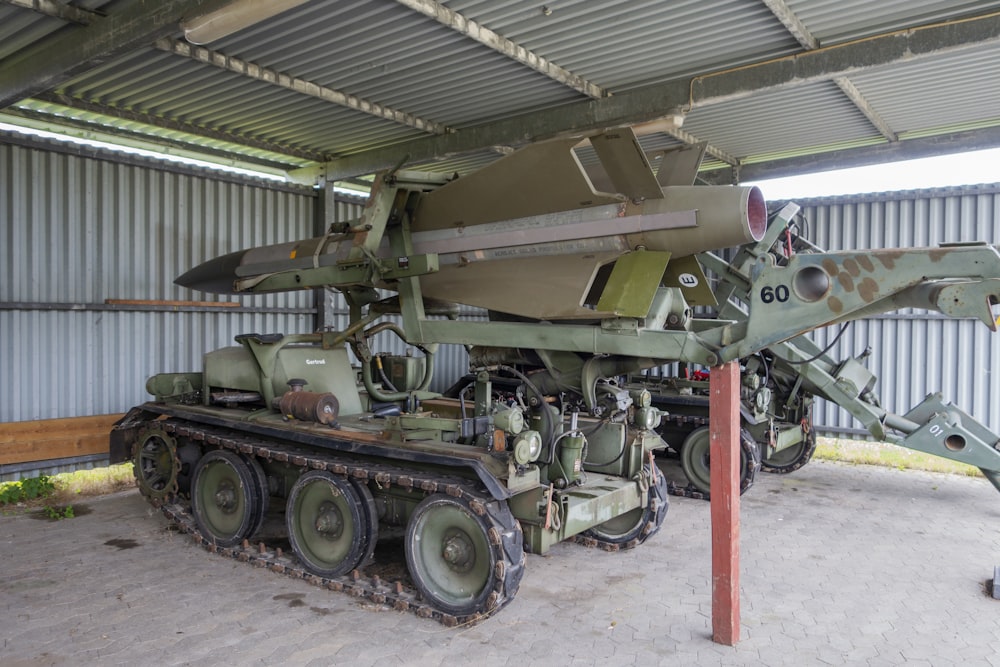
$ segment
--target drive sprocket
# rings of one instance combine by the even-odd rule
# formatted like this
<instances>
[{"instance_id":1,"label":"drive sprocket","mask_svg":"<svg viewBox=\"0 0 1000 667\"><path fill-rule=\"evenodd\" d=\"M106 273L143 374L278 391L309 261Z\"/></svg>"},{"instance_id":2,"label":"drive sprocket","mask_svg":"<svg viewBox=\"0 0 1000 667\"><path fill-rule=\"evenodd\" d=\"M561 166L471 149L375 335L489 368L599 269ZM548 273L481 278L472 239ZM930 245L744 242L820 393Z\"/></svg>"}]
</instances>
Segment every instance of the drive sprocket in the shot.
<instances>
[{"instance_id":1,"label":"drive sprocket","mask_svg":"<svg viewBox=\"0 0 1000 667\"><path fill-rule=\"evenodd\" d=\"M152 501L157 502L168 501L178 493L178 476L181 468L176 439L165 432L158 422L149 426L140 433L134 449L133 464L133 471L140 492Z\"/></svg>"}]
</instances>

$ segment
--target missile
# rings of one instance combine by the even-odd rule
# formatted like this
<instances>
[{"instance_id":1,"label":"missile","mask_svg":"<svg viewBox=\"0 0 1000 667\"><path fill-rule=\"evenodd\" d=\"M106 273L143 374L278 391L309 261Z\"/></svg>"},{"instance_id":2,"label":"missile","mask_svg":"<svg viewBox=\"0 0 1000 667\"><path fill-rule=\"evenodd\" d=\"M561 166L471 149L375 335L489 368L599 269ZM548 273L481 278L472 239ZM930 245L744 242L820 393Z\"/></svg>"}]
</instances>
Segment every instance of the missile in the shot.
<instances>
[{"instance_id":1,"label":"missile","mask_svg":"<svg viewBox=\"0 0 1000 667\"><path fill-rule=\"evenodd\" d=\"M595 191L592 178L572 150L579 138L532 144L470 175L461 177L426 193L420 187L411 191L418 200L410 206L410 251L404 256L394 252L387 237L380 240L369 252L380 271L360 271L358 250L373 224L370 215L389 215L388 211L370 213L338 234L239 251L210 260L176 278L177 285L212 293L260 293L294 288L349 287L360 285L392 289L397 278L418 275L423 296L537 319L643 316L666 273L668 264L678 268L671 279L693 294L703 294L707 287L697 263L678 261L703 251L735 246L762 239L766 225L766 203L757 187L660 185L632 132L606 133L589 138L605 172L594 177L611 184L616 193ZM671 182L676 182L676 169L671 169Z\"/></svg>"}]
</instances>

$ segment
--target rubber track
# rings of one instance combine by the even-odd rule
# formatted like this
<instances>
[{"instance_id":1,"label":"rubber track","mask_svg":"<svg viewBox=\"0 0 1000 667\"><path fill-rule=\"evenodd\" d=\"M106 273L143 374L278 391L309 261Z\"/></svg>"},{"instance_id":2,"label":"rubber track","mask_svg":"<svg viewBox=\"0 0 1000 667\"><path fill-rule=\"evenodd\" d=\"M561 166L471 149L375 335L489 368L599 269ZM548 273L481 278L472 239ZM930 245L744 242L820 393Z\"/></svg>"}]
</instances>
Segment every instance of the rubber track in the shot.
<instances>
[{"instance_id":1,"label":"rubber track","mask_svg":"<svg viewBox=\"0 0 1000 667\"><path fill-rule=\"evenodd\" d=\"M757 444L744 429L741 433L741 449L749 447L751 452L752 468L749 475L741 480L740 496L744 495L754 484L757 472L764 470L758 442ZM692 484L681 486L673 482L668 482L668 494L675 496L710 501L710 493L706 493L699 490Z\"/></svg>"},{"instance_id":2,"label":"rubber track","mask_svg":"<svg viewBox=\"0 0 1000 667\"><path fill-rule=\"evenodd\" d=\"M666 480L661 471L655 471L662 483L652 482L646 495L652 509L652 520L647 522L639 536L629 541L623 543L606 541L585 533L578 534L571 538L575 543L592 548L599 548L605 551L614 552L635 548L657 533L661 528L669 507L669 502L667 498L673 483Z\"/></svg>"},{"instance_id":3,"label":"rubber track","mask_svg":"<svg viewBox=\"0 0 1000 667\"><path fill-rule=\"evenodd\" d=\"M798 470L810 461L816 448L816 441L815 432L810 429L811 437L811 445L795 463L789 466L781 467L770 467L761 457L760 471L772 474L787 474ZM691 426L695 428L709 425L709 419L705 417L682 415L668 415L663 418L663 423L678 426ZM670 482L669 495L699 499L710 500L710 495L699 491L692 485L683 487Z\"/></svg>"},{"instance_id":4,"label":"rubber track","mask_svg":"<svg viewBox=\"0 0 1000 667\"><path fill-rule=\"evenodd\" d=\"M808 441L806 448L797 460L792 464L781 467L771 467L762 462L761 470L773 474L788 474L801 468L809 462L815 452L817 445L817 439L814 430L810 430L807 436Z\"/></svg>"},{"instance_id":5,"label":"rubber track","mask_svg":"<svg viewBox=\"0 0 1000 667\"><path fill-rule=\"evenodd\" d=\"M399 581L388 582L377 576L367 577L358 569L338 578L319 577L306 571L293 553L285 553L280 548L270 549L265 544L251 545L245 540L240 547L221 548L200 532L188 508L176 501L165 502L149 499L180 530L191 535L195 542L212 553L302 580L319 587L368 600L372 603L437 621L448 627L473 624L491 616L512 600L518 589L525 567L522 529L504 502L486 496L466 480L422 473L385 464L361 463L326 457L302 448L246 436L235 437L231 431L173 420L152 423L179 438L184 438L251 456L282 462L307 469L323 470L365 482L372 481L383 488L392 485L423 491L427 494L442 493L452 497L466 499L475 513L486 517L490 524L489 541L499 557L494 574L493 591L487 601L485 612L464 616L451 615L426 604L418 590Z\"/></svg>"}]
</instances>

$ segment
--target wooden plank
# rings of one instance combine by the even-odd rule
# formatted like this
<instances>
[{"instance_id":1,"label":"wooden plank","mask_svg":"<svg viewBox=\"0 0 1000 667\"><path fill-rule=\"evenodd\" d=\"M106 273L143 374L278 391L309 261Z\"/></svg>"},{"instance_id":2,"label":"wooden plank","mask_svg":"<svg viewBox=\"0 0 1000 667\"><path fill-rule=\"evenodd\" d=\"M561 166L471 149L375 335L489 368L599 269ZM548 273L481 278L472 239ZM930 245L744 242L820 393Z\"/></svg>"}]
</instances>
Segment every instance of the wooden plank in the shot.
<instances>
[{"instance_id":1,"label":"wooden plank","mask_svg":"<svg viewBox=\"0 0 1000 667\"><path fill-rule=\"evenodd\" d=\"M739 362L730 362L718 367L712 367L710 374L710 462L712 555L712 612L713 642L733 646L739 641L740 629L739 564L740 510L739 463L740 459Z\"/></svg>"},{"instance_id":2,"label":"wooden plank","mask_svg":"<svg viewBox=\"0 0 1000 667\"><path fill-rule=\"evenodd\" d=\"M122 414L113 414L72 418L4 423L0 424L0 464L22 463L107 453L109 448L109 434L115 421L121 418Z\"/></svg>"}]
</instances>

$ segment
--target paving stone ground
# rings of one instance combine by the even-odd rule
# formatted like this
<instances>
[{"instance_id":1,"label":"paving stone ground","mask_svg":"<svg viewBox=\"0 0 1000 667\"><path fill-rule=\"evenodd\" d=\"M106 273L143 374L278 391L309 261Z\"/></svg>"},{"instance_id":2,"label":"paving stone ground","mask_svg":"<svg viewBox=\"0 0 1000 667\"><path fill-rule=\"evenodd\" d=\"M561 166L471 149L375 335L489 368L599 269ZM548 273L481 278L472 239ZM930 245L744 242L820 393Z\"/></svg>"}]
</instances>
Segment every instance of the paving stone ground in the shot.
<instances>
[{"instance_id":1,"label":"paving stone ground","mask_svg":"<svg viewBox=\"0 0 1000 667\"><path fill-rule=\"evenodd\" d=\"M0 664L7 666L76 665L447 665L473 663L479 667L577 665L1000 665L1000 602L987 597L984 584L1000 561L1000 494L983 479L814 462L789 476L763 475L742 501L741 641L733 648L712 643L709 503L674 497L663 530L648 543L630 552L612 554L571 544L559 544L545 557L529 555L526 574L516 599L497 615L475 626L450 629L408 614L388 610L210 554L168 529L166 520L133 491L86 502L89 513L56 523L27 516L0 516Z\"/></svg>"}]
</instances>

